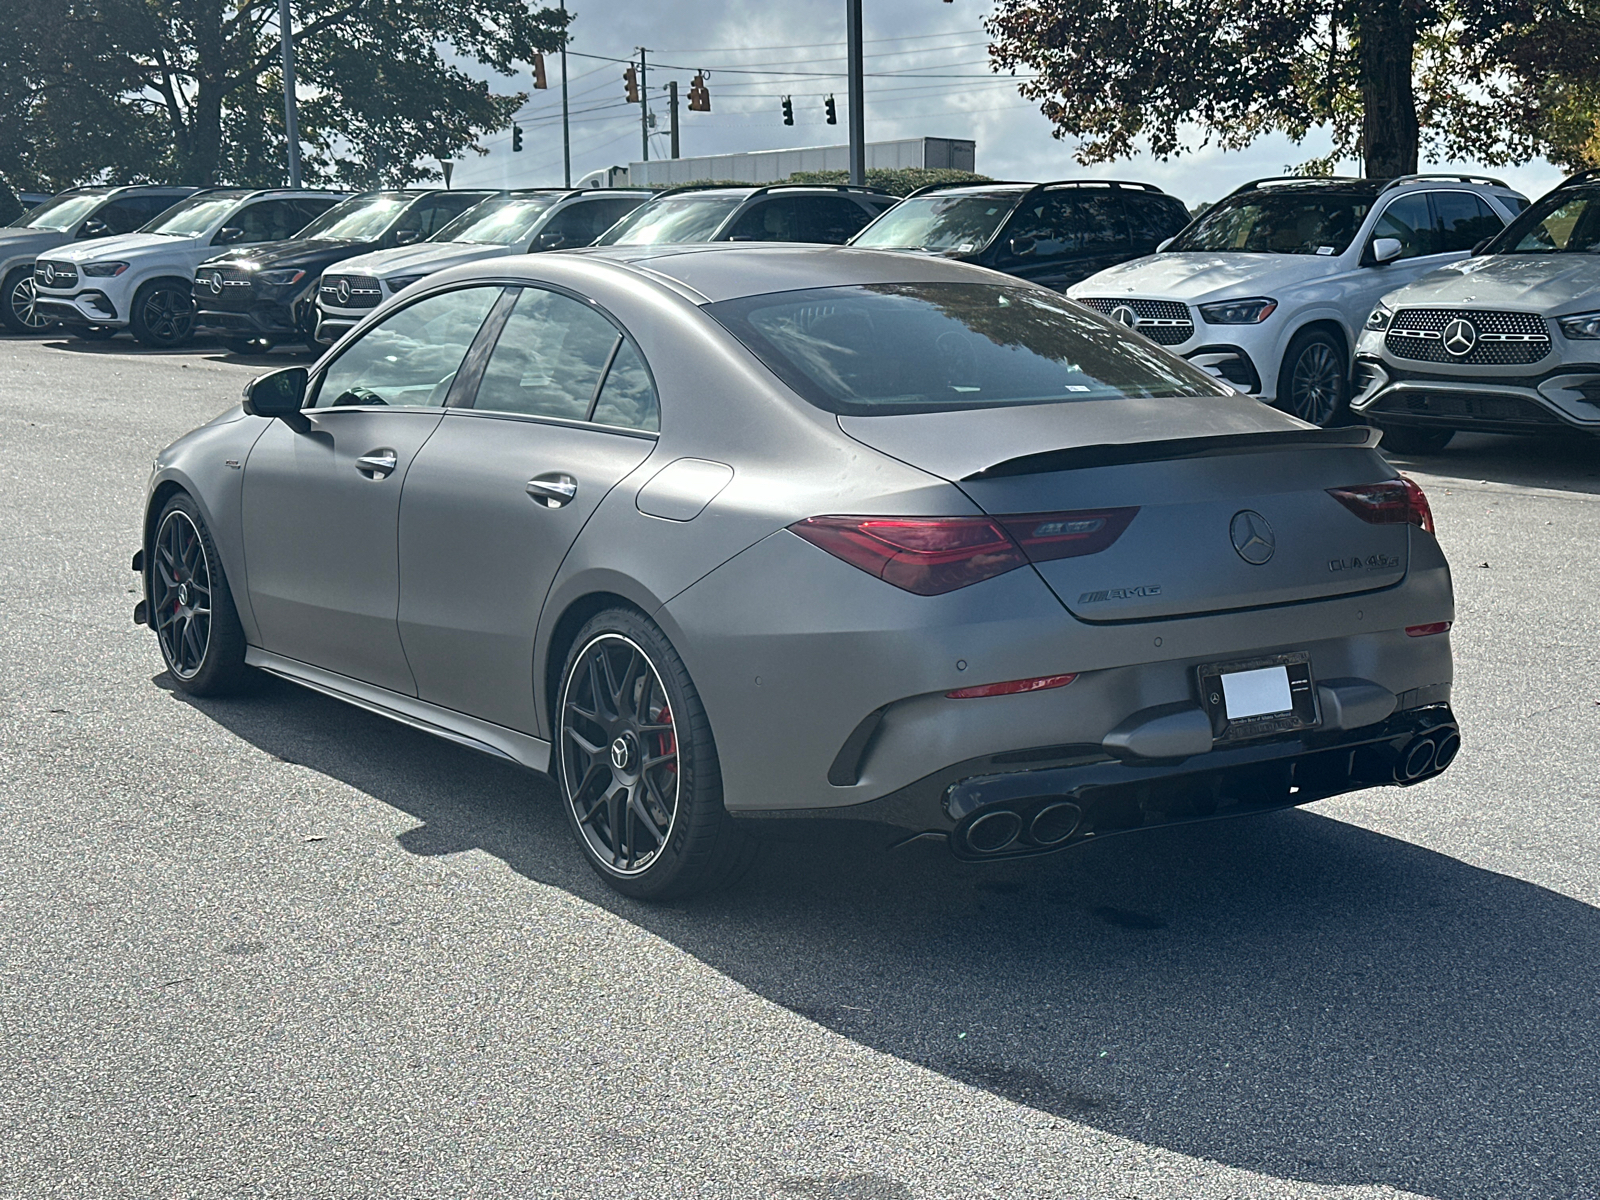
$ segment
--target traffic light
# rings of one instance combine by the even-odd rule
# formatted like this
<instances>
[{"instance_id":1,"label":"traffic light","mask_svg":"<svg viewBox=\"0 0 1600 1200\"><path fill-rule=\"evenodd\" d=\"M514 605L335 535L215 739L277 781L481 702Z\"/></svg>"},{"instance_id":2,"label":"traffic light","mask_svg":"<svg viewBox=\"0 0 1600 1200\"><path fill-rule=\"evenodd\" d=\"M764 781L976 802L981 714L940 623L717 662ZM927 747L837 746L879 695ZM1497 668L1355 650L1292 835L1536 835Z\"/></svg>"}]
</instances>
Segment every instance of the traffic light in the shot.
<instances>
[{"instance_id":1,"label":"traffic light","mask_svg":"<svg viewBox=\"0 0 1600 1200\"><path fill-rule=\"evenodd\" d=\"M513 152L521 152L523 149L523 136L522 131L519 125L513 123L512 130L511 148Z\"/></svg>"},{"instance_id":2,"label":"traffic light","mask_svg":"<svg viewBox=\"0 0 1600 1200\"><path fill-rule=\"evenodd\" d=\"M708 88L704 80L703 73L697 73L691 82L688 91L688 102L687 106L690 111L705 112L711 112L711 100Z\"/></svg>"},{"instance_id":3,"label":"traffic light","mask_svg":"<svg viewBox=\"0 0 1600 1200\"><path fill-rule=\"evenodd\" d=\"M636 67L629 65L623 74L626 90L626 98L629 103L638 103L640 98L638 86L638 75Z\"/></svg>"},{"instance_id":4,"label":"traffic light","mask_svg":"<svg viewBox=\"0 0 1600 1200\"><path fill-rule=\"evenodd\" d=\"M837 114L835 98L831 94L826 97L825 101L826 123L832 125L837 124Z\"/></svg>"},{"instance_id":5,"label":"traffic light","mask_svg":"<svg viewBox=\"0 0 1600 1200\"><path fill-rule=\"evenodd\" d=\"M535 52L532 58L532 67L534 80L533 87L542 90L548 88L544 58L543 54Z\"/></svg>"},{"instance_id":6,"label":"traffic light","mask_svg":"<svg viewBox=\"0 0 1600 1200\"><path fill-rule=\"evenodd\" d=\"M792 100L790 96L783 96L782 101L783 121L785 125L791 126L795 124Z\"/></svg>"}]
</instances>

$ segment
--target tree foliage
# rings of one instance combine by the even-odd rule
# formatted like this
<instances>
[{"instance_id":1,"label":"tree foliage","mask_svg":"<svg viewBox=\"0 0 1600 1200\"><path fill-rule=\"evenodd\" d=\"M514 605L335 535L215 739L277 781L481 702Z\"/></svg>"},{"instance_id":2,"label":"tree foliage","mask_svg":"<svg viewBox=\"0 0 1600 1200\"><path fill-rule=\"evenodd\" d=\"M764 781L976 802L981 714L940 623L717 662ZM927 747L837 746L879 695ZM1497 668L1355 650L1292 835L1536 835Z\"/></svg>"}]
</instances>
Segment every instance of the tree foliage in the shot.
<instances>
[{"instance_id":1,"label":"tree foliage","mask_svg":"<svg viewBox=\"0 0 1600 1200\"><path fill-rule=\"evenodd\" d=\"M277 0L8 0L0 17L0 172L51 189L92 178L257 185L283 183L286 160ZM556 49L562 38L561 13L519 0L293 0L300 128L306 179L366 186L438 177L433 160L473 152L481 132L502 127L526 96L501 94L461 69L465 59L507 76L536 52Z\"/></svg>"},{"instance_id":2,"label":"tree foliage","mask_svg":"<svg viewBox=\"0 0 1600 1200\"><path fill-rule=\"evenodd\" d=\"M1127 156L1141 143L1159 158L1176 156L1198 139L1238 150L1271 130L1299 141L1318 125L1332 132L1333 154L1303 165L1308 172L1324 173L1341 159L1362 158L1369 175L1393 175L1416 170L1420 158L1465 157L1492 164L1524 161L1555 146L1557 114L1567 114L1567 142L1595 111L1596 47L1573 43L1573 31L1594 28L1595 0L999 0L988 24L995 67L1031 73L1020 86L1024 96L1037 100L1059 136L1079 139L1078 159L1092 163Z\"/></svg>"},{"instance_id":3,"label":"tree foliage","mask_svg":"<svg viewBox=\"0 0 1600 1200\"><path fill-rule=\"evenodd\" d=\"M866 173L867 186L881 189L893 195L904 196L917 189L937 183L978 183L991 181L990 177L960 170L945 168L870 168ZM840 184L849 183L848 171L812 171L792 173L786 182L798 184Z\"/></svg>"}]
</instances>

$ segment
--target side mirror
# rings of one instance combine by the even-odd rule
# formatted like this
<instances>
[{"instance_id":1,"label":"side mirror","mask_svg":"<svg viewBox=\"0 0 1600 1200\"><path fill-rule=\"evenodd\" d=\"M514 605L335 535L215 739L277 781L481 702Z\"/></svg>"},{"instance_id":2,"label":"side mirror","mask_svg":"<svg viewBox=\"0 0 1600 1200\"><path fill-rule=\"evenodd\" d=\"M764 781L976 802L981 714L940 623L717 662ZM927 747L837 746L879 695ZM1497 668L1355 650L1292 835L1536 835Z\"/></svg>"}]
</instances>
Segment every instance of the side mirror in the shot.
<instances>
[{"instance_id":1,"label":"side mirror","mask_svg":"<svg viewBox=\"0 0 1600 1200\"><path fill-rule=\"evenodd\" d=\"M535 244L539 250L553 250L561 248L566 245L566 239L563 234L556 232L545 232L539 234Z\"/></svg>"},{"instance_id":2,"label":"side mirror","mask_svg":"<svg viewBox=\"0 0 1600 1200\"><path fill-rule=\"evenodd\" d=\"M1156 245L1156 253L1164 252L1176 240L1175 236L1164 239Z\"/></svg>"},{"instance_id":3,"label":"side mirror","mask_svg":"<svg viewBox=\"0 0 1600 1200\"><path fill-rule=\"evenodd\" d=\"M299 416L305 398L309 375L305 366L294 366L273 371L255 378L245 386L243 408L246 413L257 416L283 419L292 424L305 420Z\"/></svg>"},{"instance_id":4,"label":"side mirror","mask_svg":"<svg viewBox=\"0 0 1600 1200\"><path fill-rule=\"evenodd\" d=\"M243 239L246 231L240 227L222 227L214 238L214 244L227 244L237 242Z\"/></svg>"},{"instance_id":5,"label":"side mirror","mask_svg":"<svg viewBox=\"0 0 1600 1200\"><path fill-rule=\"evenodd\" d=\"M1033 253L1036 246L1036 240L1028 235L1010 238L1008 245L1010 252L1015 256L1022 257Z\"/></svg>"},{"instance_id":6,"label":"side mirror","mask_svg":"<svg viewBox=\"0 0 1600 1200\"><path fill-rule=\"evenodd\" d=\"M403 246L415 243L421 239L421 233L417 230L400 230L395 235L395 242L396 246Z\"/></svg>"},{"instance_id":7,"label":"side mirror","mask_svg":"<svg viewBox=\"0 0 1600 1200\"><path fill-rule=\"evenodd\" d=\"M1372 255L1375 265L1383 265L1396 260L1403 254L1404 247L1401 241L1395 238L1382 237L1375 239L1372 243Z\"/></svg>"},{"instance_id":8,"label":"side mirror","mask_svg":"<svg viewBox=\"0 0 1600 1200\"><path fill-rule=\"evenodd\" d=\"M113 231L107 223L99 218L91 218L84 222L76 236L81 239L89 239L102 237L110 235Z\"/></svg>"}]
</instances>

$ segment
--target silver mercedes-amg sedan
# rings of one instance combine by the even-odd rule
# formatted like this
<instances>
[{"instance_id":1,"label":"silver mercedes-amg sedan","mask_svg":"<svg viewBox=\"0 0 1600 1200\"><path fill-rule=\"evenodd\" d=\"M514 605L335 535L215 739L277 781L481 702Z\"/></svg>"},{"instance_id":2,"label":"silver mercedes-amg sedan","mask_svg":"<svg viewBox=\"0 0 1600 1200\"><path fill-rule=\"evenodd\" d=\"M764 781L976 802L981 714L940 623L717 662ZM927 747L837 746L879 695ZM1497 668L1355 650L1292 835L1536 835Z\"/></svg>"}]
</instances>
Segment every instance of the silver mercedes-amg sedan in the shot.
<instances>
[{"instance_id":1,"label":"silver mercedes-amg sedan","mask_svg":"<svg viewBox=\"0 0 1600 1200\"><path fill-rule=\"evenodd\" d=\"M1376 784L1411 784L1445 770L1460 745L1450 703L1452 587L1424 495L1379 456L1368 428L1317 429L1260 405L1121 326L1044 289L957 262L845 248L734 244L605 250L500 259L441 272L376 310L313 367L281 369L252 381L242 403L161 451L149 483L136 620L151 625L176 687L209 695L266 671L553 776L579 847L602 878L633 897L677 896L730 879L749 859L754 817L850 817L944 838L958 856L979 861L1042 853L1133 829L1291 806Z\"/></svg>"}]
</instances>

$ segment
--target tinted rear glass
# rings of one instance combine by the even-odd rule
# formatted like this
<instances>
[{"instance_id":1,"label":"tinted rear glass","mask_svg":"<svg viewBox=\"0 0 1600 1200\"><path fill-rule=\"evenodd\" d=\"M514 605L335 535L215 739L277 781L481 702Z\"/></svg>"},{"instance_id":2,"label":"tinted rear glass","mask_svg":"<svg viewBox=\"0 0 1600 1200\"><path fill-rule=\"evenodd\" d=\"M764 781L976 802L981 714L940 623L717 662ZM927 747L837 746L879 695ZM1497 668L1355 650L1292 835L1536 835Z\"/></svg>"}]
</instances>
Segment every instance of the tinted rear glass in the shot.
<instances>
[{"instance_id":1,"label":"tinted rear glass","mask_svg":"<svg viewBox=\"0 0 1600 1200\"><path fill-rule=\"evenodd\" d=\"M1281 191L1250 192L1224 199L1204 214L1168 247L1174 251L1248 252L1308 255L1339 255L1349 247L1372 205L1372 196L1345 191L1308 191L1295 188Z\"/></svg>"},{"instance_id":2,"label":"tinted rear glass","mask_svg":"<svg viewBox=\"0 0 1600 1200\"><path fill-rule=\"evenodd\" d=\"M983 195L930 195L901 202L859 234L853 244L861 247L942 250L972 253L987 243L1015 206L1020 192Z\"/></svg>"},{"instance_id":3,"label":"tinted rear glass","mask_svg":"<svg viewBox=\"0 0 1600 1200\"><path fill-rule=\"evenodd\" d=\"M851 286L769 294L712 304L706 308L787 384L815 405L838 414L867 415L1128 398L1222 395L1228 390L1213 378L1166 353L1142 337L1044 290L1001 284L910 283Z\"/></svg>"}]
</instances>

